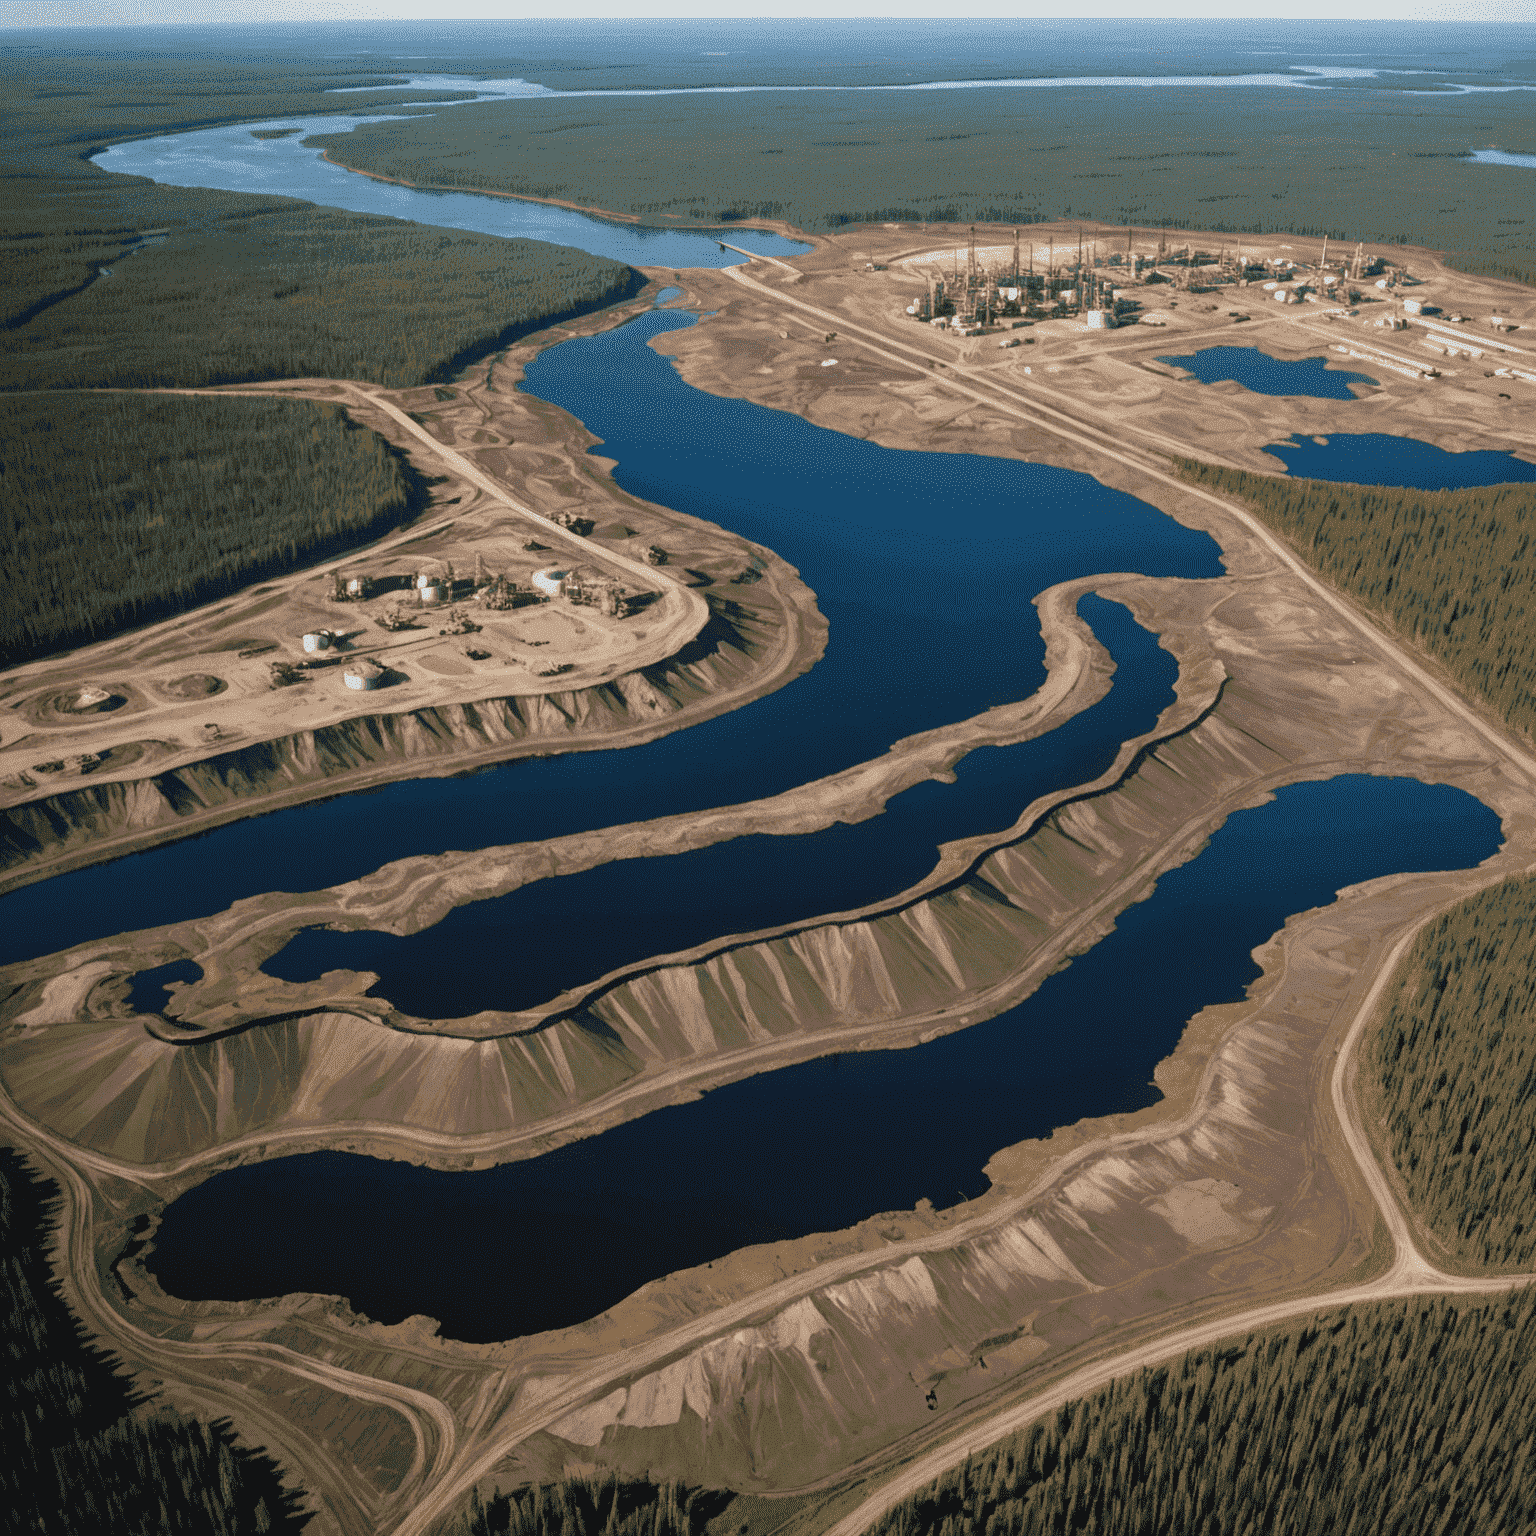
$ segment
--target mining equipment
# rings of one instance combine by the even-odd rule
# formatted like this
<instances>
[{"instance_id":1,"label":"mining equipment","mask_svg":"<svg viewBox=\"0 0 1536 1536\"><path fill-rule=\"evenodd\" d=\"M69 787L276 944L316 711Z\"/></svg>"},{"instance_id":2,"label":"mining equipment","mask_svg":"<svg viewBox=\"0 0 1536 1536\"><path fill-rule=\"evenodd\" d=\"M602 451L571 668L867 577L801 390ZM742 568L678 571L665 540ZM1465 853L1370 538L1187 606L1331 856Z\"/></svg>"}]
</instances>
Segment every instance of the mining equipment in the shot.
<instances>
[{"instance_id":1,"label":"mining equipment","mask_svg":"<svg viewBox=\"0 0 1536 1536\"><path fill-rule=\"evenodd\" d=\"M285 661L275 661L270 664L271 674L270 686L274 689L295 685L307 681L302 667Z\"/></svg>"},{"instance_id":2,"label":"mining equipment","mask_svg":"<svg viewBox=\"0 0 1536 1536\"><path fill-rule=\"evenodd\" d=\"M336 602L346 602L365 601L373 595L374 584L371 578L361 575L346 577L339 571L334 571L332 575L333 587L330 600Z\"/></svg>"},{"instance_id":3,"label":"mining equipment","mask_svg":"<svg viewBox=\"0 0 1536 1536\"><path fill-rule=\"evenodd\" d=\"M493 611L505 611L513 609L523 603L531 603L539 600L539 594L532 590L523 588L502 574L497 574L480 594L483 605Z\"/></svg>"},{"instance_id":4,"label":"mining equipment","mask_svg":"<svg viewBox=\"0 0 1536 1536\"><path fill-rule=\"evenodd\" d=\"M462 611L458 609L451 609L447 617L448 621L447 627L439 632L445 635L464 635L479 632L481 626L475 623Z\"/></svg>"},{"instance_id":5,"label":"mining equipment","mask_svg":"<svg viewBox=\"0 0 1536 1536\"><path fill-rule=\"evenodd\" d=\"M561 595L573 605L592 607L609 617L627 617L628 607L622 588L607 578L588 579L580 570L566 575L561 585Z\"/></svg>"},{"instance_id":6,"label":"mining equipment","mask_svg":"<svg viewBox=\"0 0 1536 1536\"><path fill-rule=\"evenodd\" d=\"M328 629L304 633L301 639L302 648L306 653L311 654L326 650L339 641L340 636Z\"/></svg>"},{"instance_id":7,"label":"mining equipment","mask_svg":"<svg viewBox=\"0 0 1536 1536\"><path fill-rule=\"evenodd\" d=\"M650 545L645 552L645 561L652 566L661 566L667 564L669 557L667 551L656 545Z\"/></svg>"},{"instance_id":8,"label":"mining equipment","mask_svg":"<svg viewBox=\"0 0 1536 1536\"><path fill-rule=\"evenodd\" d=\"M383 629L389 632L397 632L418 627L418 620L407 610L397 607L386 614L375 617L374 622Z\"/></svg>"}]
</instances>

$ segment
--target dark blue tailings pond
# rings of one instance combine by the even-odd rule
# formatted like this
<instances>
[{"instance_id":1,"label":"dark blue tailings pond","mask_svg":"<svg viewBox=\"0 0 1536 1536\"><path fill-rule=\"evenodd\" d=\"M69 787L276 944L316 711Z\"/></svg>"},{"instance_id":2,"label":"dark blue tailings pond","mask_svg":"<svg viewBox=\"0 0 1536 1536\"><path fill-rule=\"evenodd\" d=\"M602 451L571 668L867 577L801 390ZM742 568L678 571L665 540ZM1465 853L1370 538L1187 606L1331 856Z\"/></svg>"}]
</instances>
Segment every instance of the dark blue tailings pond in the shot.
<instances>
[{"instance_id":1,"label":"dark blue tailings pond","mask_svg":"<svg viewBox=\"0 0 1536 1536\"><path fill-rule=\"evenodd\" d=\"M922 782L894 798L880 817L800 836L755 835L679 855L621 861L569 876L535 882L502 897L458 907L433 926L407 938L373 931L304 930L262 968L288 981L309 981L335 969L372 970L381 976L373 990L405 1013L427 1018L460 1017L485 1009L515 1009L543 1003L565 989L649 956L691 948L710 939L853 909L900 894L930 872L939 842L1007 829L1039 793L1095 779L1109 768L1123 741L1151 730L1161 710L1173 701L1177 664L1122 606L1088 594L1078 605L1118 664L1109 696L1044 736L1008 748L979 748L958 764L956 785Z\"/></svg>"},{"instance_id":2,"label":"dark blue tailings pond","mask_svg":"<svg viewBox=\"0 0 1536 1536\"><path fill-rule=\"evenodd\" d=\"M0 964L114 933L206 914L260 891L314 889L356 878L395 858L535 839L768 796L880 755L894 740L1031 694L1044 679L1043 646L1031 598L1052 584L1106 570L1207 578L1223 571L1215 541L1085 474L998 458L890 450L748 402L716 398L685 383L669 362L645 344L651 336L697 323L692 314L655 310L614 331L550 348L529 369L527 388L584 420L617 464L618 484L636 495L715 521L775 550L799 569L831 626L827 654L807 675L752 705L641 747L518 761L463 778L412 780L241 822L159 849L48 880L0 898Z\"/></svg>"},{"instance_id":3,"label":"dark blue tailings pond","mask_svg":"<svg viewBox=\"0 0 1536 1536\"><path fill-rule=\"evenodd\" d=\"M1274 359L1255 347L1220 346L1202 349L1191 355L1158 357L1159 362L1187 370L1205 384L1233 380L1252 392L1272 396L1302 396L1339 400L1355 400L1358 394L1348 386L1355 382L1375 386L1378 381L1364 374L1333 368L1323 356L1286 362Z\"/></svg>"},{"instance_id":4,"label":"dark blue tailings pond","mask_svg":"<svg viewBox=\"0 0 1536 1536\"><path fill-rule=\"evenodd\" d=\"M133 977L126 1003L135 1012L148 1014L161 1012L169 999L168 986L175 982L191 983L200 979L203 973L202 968L190 960L181 959L137 973Z\"/></svg>"},{"instance_id":5,"label":"dark blue tailings pond","mask_svg":"<svg viewBox=\"0 0 1536 1536\"><path fill-rule=\"evenodd\" d=\"M360 1312L386 1323L425 1312L453 1338L485 1342L567 1325L595 1316L650 1279L758 1243L833 1229L928 1198L941 1207L984 1190L983 1166L995 1150L1087 1116L1132 1110L1157 1101L1150 1074L1200 1007L1239 998L1258 972L1249 954L1295 912L1328 902L1340 886L1393 872L1473 866L1501 843L1498 817L1463 791L1409 781L1354 776L1283 788L1273 803L1233 815L1196 860L1164 876L1149 900L1121 915L1116 931L1017 1007L990 1021L911 1050L840 1055L745 1080L532 1160L478 1173L446 1173L344 1153L318 1153L220 1172L169 1205L147 1261L164 1288L176 1297L245 1299L302 1291L346 1295Z\"/></svg>"},{"instance_id":6,"label":"dark blue tailings pond","mask_svg":"<svg viewBox=\"0 0 1536 1536\"><path fill-rule=\"evenodd\" d=\"M1484 450L1453 452L1416 439L1383 434L1335 434L1320 439L1294 433L1290 440L1267 446L1266 451L1282 460L1291 476L1336 482L1436 490L1461 489L1511 483L1536 483L1536 464L1507 452Z\"/></svg>"}]
</instances>

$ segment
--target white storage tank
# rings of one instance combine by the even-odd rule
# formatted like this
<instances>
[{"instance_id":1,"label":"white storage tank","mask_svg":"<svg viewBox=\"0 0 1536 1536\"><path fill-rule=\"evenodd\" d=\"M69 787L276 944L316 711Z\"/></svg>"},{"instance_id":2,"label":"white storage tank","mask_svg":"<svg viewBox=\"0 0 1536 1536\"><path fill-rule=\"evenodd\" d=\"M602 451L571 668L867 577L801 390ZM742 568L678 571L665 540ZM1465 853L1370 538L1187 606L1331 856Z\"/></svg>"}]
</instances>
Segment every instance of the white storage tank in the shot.
<instances>
[{"instance_id":1,"label":"white storage tank","mask_svg":"<svg viewBox=\"0 0 1536 1536\"><path fill-rule=\"evenodd\" d=\"M302 637L302 648L307 653L314 653L328 649L331 643L332 637L330 631L306 632Z\"/></svg>"},{"instance_id":2,"label":"white storage tank","mask_svg":"<svg viewBox=\"0 0 1536 1536\"><path fill-rule=\"evenodd\" d=\"M372 690L380 687L386 674L385 669L376 662L367 657L345 667L343 678L346 688L354 690Z\"/></svg>"}]
</instances>

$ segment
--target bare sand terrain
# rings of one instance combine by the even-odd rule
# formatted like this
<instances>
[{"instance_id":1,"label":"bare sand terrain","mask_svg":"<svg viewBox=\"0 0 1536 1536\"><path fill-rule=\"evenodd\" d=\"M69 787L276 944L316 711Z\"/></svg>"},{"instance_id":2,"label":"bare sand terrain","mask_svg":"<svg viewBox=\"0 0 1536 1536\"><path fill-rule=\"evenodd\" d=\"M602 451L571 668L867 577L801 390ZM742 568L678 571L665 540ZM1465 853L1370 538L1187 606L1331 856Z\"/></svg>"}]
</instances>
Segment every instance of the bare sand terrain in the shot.
<instances>
[{"instance_id":1,"label":"bare sand terrain","mask_svg":"<svg viewBox=\"0 0 1536 1536\"><path fill-rule=\"evenodd\" d=\"M1173 477L1168 453L1276 470L1262 448L1293 432L1390 431L1456 447L1536 448L1515 384L1467 368L1432 380L1383 371L1382 389L1359 401L1281 400L1192 383L1147 360L1219 337L1287 356L1317 355L1331 324L1299 308L1239 325L1180 293L1165 326L1095 335L1038 326L1033 347L990 351L917 326L902 313L918 281L899 259L931 251L943 236L896 228L819 241L796 279L780 265L675 276L710 318L660 341L690 380L895 446L1005 454L1082 468L1218 538L1229 575L1202 583L1110 573L1041 598L1052 678L1038 700L902 744L861 770L762 804L616 829L606 841L405 861L343 888L248 902L199 922L119 937L8 969L0 1020L0 1107L10 1132L66 1182L70 1298L122 1355L181 1402L224 1414L279 1453L320 1503L314 1531L425 1533L475 1487L600 1466L783 1497L800 1530L857 1529L909 1465L930 1468L1091 1381L1171 1349L1341 1298L1506 1283L1444 1277L1421 1260L1355 1107L1351 1056L1408 937L1462 895L1536 865L1536 758L1236 508ZM1093 941L1229 815L1287 783L1346 772L1404 775L1467 788L1502 816L1505 845L1475 870L1373 880L1290 922L1256 954L1264 973L1243 1002L1201 1012L1157 1071L1161 1103L996 1152L986 1195L952 1208L874 1214L854 1229L746 1250L650 1284L590 1324L484 1347L441 1340L425 1318L383 1328L326 1296L194 1305L163 1295L140 1261L163 1203L220 1166L326 1145L462 1169L529 1155L727 1081L823 1053L914 1043L996 1014ZM948 847L932 880L879 907L651 959L527 1015L405 1020L360 977L337 972L306 990L261 978L257 968L295 927L322 920L411 932L461 901L512 888L550 857L560 866L862 816L980 741L1021 739L1085 706L1106 684L1104 660L1070 617L1083 587L1126 602L1180 662L1176 702L1100 781L1026 808L1007 833ZM1491 307L1536 325L1536 299L1407 253L1447 307ZM135 1016L124 1004L132 971L185 955L208 968L160 1017Z\"/></svg>"}]
</instances>

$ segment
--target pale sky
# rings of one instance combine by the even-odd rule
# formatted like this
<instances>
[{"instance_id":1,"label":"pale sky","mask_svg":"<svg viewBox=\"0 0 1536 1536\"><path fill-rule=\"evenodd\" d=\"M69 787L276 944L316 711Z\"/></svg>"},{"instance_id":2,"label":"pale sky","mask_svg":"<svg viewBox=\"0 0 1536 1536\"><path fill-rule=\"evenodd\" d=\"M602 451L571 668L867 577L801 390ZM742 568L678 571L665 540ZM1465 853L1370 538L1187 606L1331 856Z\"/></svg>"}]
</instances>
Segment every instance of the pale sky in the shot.
<instances>
[{"instance_id":1,"label":"pale sky","mask_svg":"<svg viewBox=\"0 0 1536 1536\"><path fill-rule=\"evenodd\" d=\"M1160 19L1237 19L1230 0L1089 0L1072 5L1059 0L793 0L448 0L434 5L420 0L245 0L238 8L240 23L349 21L558 20L602 18L702 19L812 18L957 19L961 18ZM0 28L224 23L232 20L230 5L202 0L0 0ZM1531 22L1531 0L1298 0L1283 13L1292 19Z\"/></svg>"}]
</instances>

